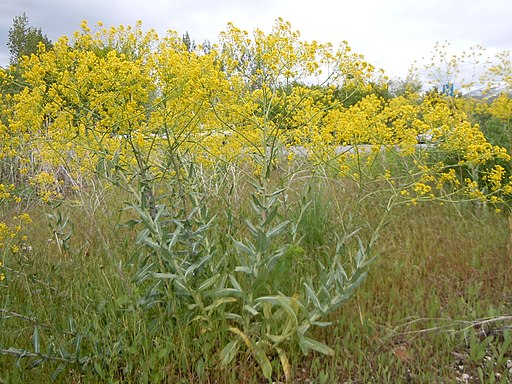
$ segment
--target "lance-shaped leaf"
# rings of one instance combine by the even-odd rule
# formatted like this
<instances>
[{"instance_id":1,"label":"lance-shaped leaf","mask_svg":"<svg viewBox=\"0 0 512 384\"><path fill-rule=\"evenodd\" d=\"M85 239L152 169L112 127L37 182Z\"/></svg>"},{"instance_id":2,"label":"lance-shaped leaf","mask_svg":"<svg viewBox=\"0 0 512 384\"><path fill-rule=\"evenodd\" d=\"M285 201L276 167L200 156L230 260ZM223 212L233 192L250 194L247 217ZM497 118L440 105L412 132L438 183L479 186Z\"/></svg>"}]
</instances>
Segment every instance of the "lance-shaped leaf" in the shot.
<instances>
[{"instance_id":1,"label":"lance-shaped leaf","mask_svg":"<svg viewBox=\"0 0 512 384\"><path fill-rule=\"evenodd\" d=\"M247 219L244 220L248 228L253 236L256 236L258 231L257 230L255 226Z\"/></svg>"},{"instance_id":2,"label":"lance-shaped leaf","mask_svg":"<svg viewBox=\"0 0 512 384\"><path fill-rule=\"evenodd\" d=\"M32 337L33 342L34 346L34 352L37 354L41 353L40 352L40 341L38 327L36 326L35 325L34 330Z\"/></svg>"},{"instance_id":3,"label":"lance-shaped leaf","mask_svg":"<svg viewBox=\"0 0 512 384\"><path fill-rule=\"evenodd\" d=\"M298 326L298 321L297 316L295 312L288 301L290 300L286 297L278 295L279 296L267 296L258 298L254 301L257 303L267 303L280 306L288 315L293 321L296 327Z\"/></svg>"},{"instance_id":4,"label":"lance-shaped leaf","mask_svg":"<svg viewBox=\"0 0 512 384\"><path fill-rule=\"evenodd\" d=\"M321 311L323 312L324 309L319 300L317 296L311 287L306 283L304 283L305 290L308 297L316 308Z\"/></svg>"},{"instance_id":5,"label":"lance-shaped leaf","mask_svg":"<svg viewBox=\"0 0 512 384\"><path fill-rule=\"evenodd\" d=\"M269 240L281 234L286 228L290 222L288 221L284 221L282 222L270 230L268 231L266 235Z\"/></svg>"},{"instance_id":6,"label":"lance-shaped leaf","mask_svg":"<svg viewBox=\"0 0 512 384\"><path fill-rule=\"evenodd\" d=\"M288 358L285 351L284 350L280 348L276 348L277 351L279 356L285 377L286 382L290 382L291 378L291 366Z\"/></svg>"},{"instance_id":7,"label":"lance-shaped leaf","mask_svg":"<svg viewBox=\"0 0 512 384\"><path fill-rule=\"evenodd\" d=\"M171 273L164 273L152 272L151 274L154 278L163 279L168 279L172 280L178 278L179 276L175 274Z\"/></svg>"},{"instance_id":8,"label":"lance-shaped leaf","mask_svg":"<svg viewBox=\"0 0 512 384\"><path fill-rule=\"evenodd\" d=\"M210 311L224 304L229 303L237 302L237 299L233 297L223 297L216 299L214 302L205 308L206 311Z\"/></svg>"},{"instance_id":9,"label":"lance-shaped leaf","mask_svg":"<svg viewBox=\"0 0 512 384\"><path fill-rule=\"evenodd\" d=\"M247 246L241 242L234 239L233 238L233 242L235 246L235 247L239 252L244 253L250 256L253 256L256 252L252 247L248 246Z\"/></svg>"},{"instance_id":10,"label":"lance-shaped leaf","mask_svg":"<svg viewBox=\"0 0 512 384\"><path fill-rule=\"evenodd\" d=\"M254 349L254 346L252 342L248 336L242 331L239 329L235 327L229 327L228 330L233 333L241 337L244 342L249 349L252 350Z\"/></svg>"},{"instance_id":11,"label":"lance-shaped leaf","mask_svg":"<svg viewBox=\"0 0 512 384\"><path fill-rule=\"evenodd\" d=\"M264 376L267 380L271 381L272 377L272 373L273 369L269 359L266 354L266 352L261 342L258 342L256 346L255 355L256 359L262 370Z\"/></svg>"},{"instance_id":12,"label":"lance-shaped leaf","mask_svg":"<svg viewBox=\"0 0 512 384\"><path fill-rule=\"evenodd\" d=\"M299 344L303 352L306 351L306 353L311 349L326 355L332 355L334 354L334 350L329 347L325 344L321 342L305 336L301 336L300 338L299 336Z\"/></svg>"},{"instance_id":13,"label":"lance-shaped leaf","mask_svg":"<svg viewBox=\"0 0 512 384\"><path fill-rule=\"evenodd\" d=\"M197 289L200 292L204 291L213 285L219 279L220 275L220 273L217 274L205 280Z\"/></svg>"},{"instance_id":14,"label":"lance-shaped leaf","mask_svg":"<svg viewBox=\"0 0 512 384\"><path fill-rule=\"evenodd\" d=\"M235 357L240 347L240 343L239 339L235 339L235 340L230 341L222 350L220 354L220 363L222 367L226 367Z\"/></svg>"}]
</instances>

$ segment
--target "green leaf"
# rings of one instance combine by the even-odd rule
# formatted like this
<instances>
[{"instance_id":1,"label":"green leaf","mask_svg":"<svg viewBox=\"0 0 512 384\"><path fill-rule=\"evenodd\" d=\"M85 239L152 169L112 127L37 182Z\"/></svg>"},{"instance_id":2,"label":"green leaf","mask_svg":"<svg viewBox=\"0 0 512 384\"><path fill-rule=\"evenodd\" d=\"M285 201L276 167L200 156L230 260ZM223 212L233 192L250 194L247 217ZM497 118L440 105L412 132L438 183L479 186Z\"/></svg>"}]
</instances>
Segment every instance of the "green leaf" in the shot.
<instances>
[{"instance_id":1,"label":"green leaf","mask_svg":"<svg viewBox=\"0 0 512 384\"><path fill-rule=\"evenodd\" d=\"M69 332L73 334L76 333L76 329L74 320L71 316L69 317L68 318L68 322Z\"/></svg>"},{"instance_id":2,"label":"green leaf","mask_svg":"<svg viewBox=\"0 0 512 384\"><path fill-rule=\"evenodd\" d=\"M283 261L283 256L285 248L286 247L282 247L274 252L273 252L266 265L268 272L270 272L274 270L279 261ZM286 259L285 261L281 263L281 267L286 263ZM282 268L281 269L282 274L287 272L282 272Z\"/></svg>"},{"instance_id":3,"label":"green leaf","mask_svg":"<svg viewBox=\"0 0 512 384\"><path fill-rule=\"evenodd\" d=\"M59 374L63 371L65 367L64 364L61 364L52 372L51 377L51 382L55 382L56 381Z\"/></svg>"},{"instance_id":4,"label":"green leaf","mask_svg":"<svg viewBox=\"0 0 512 384\"><path fill-rule=\"evenodd\" d=\"M167 245L167 248L170 252L173 247L174 249L175 244L176 244L178 239L182 232L182 227L180 226L178 226L173 233L171 238Z\"/></svg>"},{"instance_id":5,"label":"green leaf","mask_svg":"<svg viewBox=\"0 0 512 384\"><path fill-rule=\"evenodd\" d=\"M252 199L253 205L257 213L258 211L259 213L259 209L257 208L264 208L264 207L258 198L257 198L253 193L251 197Z\"/></svg>"},{"instance_id":6,"label":"green leaf","mask_svg":"<svg viewBox=\"0 0 512 384\"><path fill-rule=\"evenodd\" d=\"M234 289L235 289L241 293L243 293L243 290L240 284L235 277L231 274L229 274L229 278L232 285ZM252 272L249 269L250 273Z\"/></svg>"},{"instance_id":7,"label":"green leaf","mask_svg":"<svg viewBox=\"0 0 512 384\"><path fill-rule=\"evenodd\" d=\"M233 333L234 333L239 336L243 340L247 347L251 350L253 350L254 345L250 338L242 331L239 328L235 327L229 327L228 330Z\"/></svg>"},{"instance_id":8,"label":"green leaf","mask_svg":"<svg viewBox=\"0 0 512 384\"><path fill-rule=\"evenodd\" d=\"M149 246L149 247L153 249L158 250L161 248L159 244L154 241L149 237L148 236L144 236L143 238L142 236L141 243L142 243Z\"/></svg>"},{"instance_id":9,"label":"green leaf","mask_svg":"<svg viewBox=\"0 0 512 384\"><path fill-rule=\"evenodd\" d=\"M100 377L98 378L105 378L105 373L101 366L100 362L96 361L94 363L94 369L95 373Z\"/></svg>"},{"instance_id":10,"label":"green leaf","mask_svg":"<svg viewBox=\"0 0 512 384\"><path fill-rule=\"evenodd\" d=\"M39 327L35 326L32 338L34 346L34 352L37 354L41 353L40 352L40 341L38 328Z\"/></svg>"},{"instance_id":11,"label":"green leaf","mask_svg":"<svg viewBox=\"0 0 512 384\"><path fill-rule=\"evenodd\" d=\"M216 300L211 304L204 309L207 311L209 311L214 309L223 304L235 302L237 302L237 299L233 297L221 297L223 298L219 298Z\"/></svg>"},{"instance_id":12,"label":"green leaf","mask_svg":"<svg viewBox=\"0 0 512 384\"><path fill-rule=\"evenodd\" d=\"M265 378L270 381L272 377L272 372L273 370L270 361L267 356L264 349L260 348L257 348L255 352L255 356Z\"/></svg>"},{"instance_id":13,"label":"green leaf","mask_svg":"<svg viewBox=\"0 0 512 384\"><path fill-rule=\"evenodd\" d=\"M277 345L277 344L281 343L289 338L289 335L275 335L267 333L266 336L273 342Z\"/></svg>"},{"instance_id":14,"label":"green leaf","mask_svg":"<svg viewBox=\"0 0 512 384\"><path fill-rule=\"evenodd\" d=\"M272 238L281 234L286 228L290 222L291 221L285 221L279 224L269 231L268 231L266 235L268 239L272 239Z\"/></svg>"},{"instance_id":15,"label":"green leaf","mask_svg":"<svg viewBox=\"0 0 512 384\"><path fill-rule=\"evenodd\" d=\"M266 196L271 197L273 197L278 195L281 194L287 190L287 188L280 188L268 195Z\"/></svg>"},{"instance_id":16,"label":"green leaf","mask_svg":"<svg viewBox=\"0 0 512 384\"><path fill-rule=\"evenodd\" d=\"M301 337L308 331L311 326L312 325L308 322L304 322L297 328L297 332L300 338Z\"/></svg>"},{"instance_id":17,"label":"green leaf","mask_svg":"<svg viewBox=\"0 0 512 384\"><path fill-rule=\"evenodd\" d=\"M363 272L360 271L362 270L358 270L352 277L351 275L351 282L349 287L348 290L351 293L356 288L363 282L367 275L367 271ZM354 280L355 278L355 282Z\"/></svg>"},{"instance_id":18,"label":"green leaf","mask_svg":"<svg viewBox=\"0 0 512 384\"><path fill-rule=\"evenodd\" d=\"M138 270L134 277L132 279L133 282L138 283L143 281L149 276L153 273L149 270L153 267L154 263L148 263L142 269Z\"/></svg>"},{"instance_id":19,"label":"green leaf","mask_svg":"<svg viewBox=\"0 0 512 384\"><path fill-rule=\"evenodd\" d=\"M238 272L242 272L249 275L253 275L253 271L249 267L241 266L237 266L236 268L235 266L235 271Z\"/></svg>"},{"instance_id":20,"label":"green leaf","mask_svg":"<svg viewBox=\"0 0 512 384\"><path fill-rule=\"evenodd\" d=\"M255 302L258 303L262 302L280 306L281 308L285 310L288 315L288 317L292 319L296 327L298 326L298 320L295 312L292 308L288 302L288 298L287 298L283 296L265 296L256 299Z\"/></svg>"},{"instance_id":21,"label":"green leaf","mask_svg":"<svg viewBox=\"0 0 512 384\"><path fill-rule=\"evenodd\" d=\"M220 354L220 362L222 367L226 367L233 360L237 353L240 347L240 343L238 338L234 340L230 341L222 350Z\"/></svg>"},{"instance_id":22,"label":"green leaf","mask_svg":"<svg viewBox=\"0 0 512 384\"><path fill-rule=\"evenodd\" d=\"M359 248L354 259L355 259L356 263L356 268L360 268L360 267L364 266L365 257L367 253L363 243L360 237L357 237Z\"/></svg>"},{"instance_id":23,"label":"green leaf","mask_svg":"<svg viewBox=\"0 0 512 384\"><path fill-rule=\"evenodd\" d=\"M290 382L291 378L291 368L288 357L287 357L286 353L283 349L279 348L276 348L276 349L278 353L285 376L285 378L286 382Z\"/></svg>"},{"instance_id":24,"label":"green leaf","mask_svg":"<svg viewBox=\"0 0 512 384\"><path fill-rule=\"evenodd\" d=\"M131 205L131 208L135 210L144 223L146 228L151 230L152 233L156 233L155 232L153 224L153 221L149 213L146 212L136 205Z\"/></svg>"},{"instance_id":25,"label":"green leaf","mask_svg":"<svg viewBox=\"0 0 512 384\"><path fill-rule=\"evenodd\" d=\"M316 308L322 311L323 311L323 309L319 300L317 296L311 287L306 283L302 284L305 286L306 292L306 293L309 298L313 303Z\"/></svg>"},{"instance_id":26,"label":"green leaf","mask_svg":"<svg viewBox=\"0 0 512 384\"><path fill-rule=\"evenodd\" d=\"M250 306L246 304L246 305L243 306L243 309L250 313L254 316L258 315L260 313L257 310Z\"/></svg>"},{"instance_id":27,"label":"green leaf","mask_svg":"<svg viewBox=\"0 0 512 384\"><path fill-rule=\"evenodd\" d=\"M160 224L160 219L162 215L166 212L166 206L164 205L162 206L158 206L157 209L158 209L154 219L154 222L157 223L158 227Z\"/></svg>"},{"instance_id":28,"label":"green leaf","mask_svg":"<svg viewBox=\"0 0 512 384\"><path fill-rule=\"evenodd\" d=\"M219 273L211 277L206 280L198 287L198 291L202 292L203 291L207 289L211 286L219 279L220 275Z\"/></svg>"},{"instance_id":29,"label":"green leaf","mask_svg":"<svg viewBox=\"0 0 512 384\"><path fill-rule=\"evenodd\" d=\"M75 357L76 361L79 361L80 353L81 346L82 336L81 334L77 334L75 338Z\"/></svg>"},{"instance_id":30,"label":"green leaf","mask_svg":"<svg viewBox=\"0 0 512 384\"><path fill-rule=\"evenodd\" d=\"M331 300L330 304L326 310L325 311L326 314L332 313L334 311L338 308L346 301L351 297L351 293L349 293L345 292L345 293L337 295L333 298Z\"/></svg>"},{"instance_id":31,"label":"green leaf","mask_svg":"<svg viewBox=\"0 0 512 384\"><path fill-rule=\"evenodd\" d=\"M335 323L333 322L324 322L315 321L311 322L311 324L319 327L325 327L330 326Z\"/></svg>"},{"instance_id":32,"label":"green leaf","mask_svg":"<svg viewBox=\"0 0 512 384\"><path fill-rule=\"evenodd\" d=\"M211 227L214 219L213 218L207 223L202 225L191 234L191 237L195 237L201 234Z\"/></svg>"},{"instance_id":33,"label":"green leaf","mask_svg":"<svg viewBox=\"0 0 512 384\"><path fill-rule=\"evenodd\" d=\"M253 224L247 219L244 220L246 224L253 236L256 236L257 232L257 230Z\"/></svg>"},{"instance_id":34,"label":"green leaf","mask_svg":"<svg viewBox=\"0 0 512 384\"><path fill-rule=\"evenodd\" d=\"M137 235L136 240L135 239L136 244L142 244L144 238L149 236L151 232L150 233L149 229L145 228L146 229L142 229Z\"/></svg>"},{"instance_id":35,"label":"green leaf","mask_svg":"<svg viewBox=\"0 0 512 384\"><path fill-rule=\"evenodd\" d=\"M262 231L259 228L258 231L256 238L256 246L258 251L263 251L267 248L268 244L268 240L266 234Z\"/></svg>"},{"instance_id":36,"label":"green leaf","mask_svg":"<svg viewBox=\"0 0 512 384\"><path fill-rule=\"evenodd\" d=\"M254 249L252 249L241 242L234 239L233 240L235 247L239 252L247 254L251 256L252 256L256 253Z\"/></svg>"},{"instance_id":37,"label":"green leaf","mask_svg":"<svg viewBox=\"0 0 512 384\"><path fill-rule=\"evenodd\" d=\"M271 194L273 195L267 195L267 205L265 205L269 208L274 209L277 211L277 207L275 204L278 198L278 195L277 195ZM266 225L267 224L271 221L266 221Z\"/></svg>"},{"instance_id":38,"label":"green leaf","mask_svg":"<svg viewBox=\"0 0 512 384\"><path fill-rule=\"evenodd\" d=\"M188 288L180 281L176 279L174 279L173 282L175 288L179 291L182 291L179 293L185 293L189 295L190 295L190 292Z\"/></svg>"},{"instance_id":39,"label":"green leaf","mask_svg":"<svg viewBox=\"0 0 512 384\"><path fill-rule=\"evenodd\" d=\"M152 277L160 279L175 279L179 277L177 274L169 273L161 273L153 272L151 273Z\"/></svg>"},{"instance_id":40,"label":"green leaf","mask_svg":"<svg viewBox=\"0 0 512 384\"><path fill-rule=\"evenodd\" d=\"M299 344L301 344L301 350L304 346L305 351L306 350L312 349L323 354L328 355L332 355L334 354L334 350L333 350L325 344L319 341L304 336L299 339Z\"/></svg>"},{"instance_id":41,"label":"green leaf","mask_svg":"<svg viewBox=\"0 0 512 384\"><path fill-rule=\"evenodd\" d=\"M240 323L243 321L243 317L240 315L235 313L227 312L224 315L225 319L230 320L232 320Z\"/></svg>"},{"instance_id":42,"label":"green leaf","mask_svg":"<svg viewBox=\"0 0 512 384\"><path fill-rule=\"evenodd\" d=\"M239 297L243 295L243 293L236 289L232 288L219 288L221 289L217 289L209 291L204 293L204 297L221 297L232 296Z\"/></svg>"},{"instance_id":43,"label":"green leaf","mask_svg":"<svg viewBox=\"0 0 512 384\"><path fill-rule=\"evenodd\" d=\"M262 223L262 227L264 227L268 225L273 221L277 214L277 206L275 206L271 208L270 209L267 213L266 220Z\"/></svg>"},{"instance_id":44,"label":"green leaf","mask_svg":"<svg viewBox=\"0 0 512 384\"><path fill-rule=\"evenodd\" d=\"M185 272L185 276L187 279L191 276L197 271L200 270L211 260L212 256L213 255L209 254L208 255L204 257L200 260L199 261L192 264Z\"/></svg>"}]
</instances>

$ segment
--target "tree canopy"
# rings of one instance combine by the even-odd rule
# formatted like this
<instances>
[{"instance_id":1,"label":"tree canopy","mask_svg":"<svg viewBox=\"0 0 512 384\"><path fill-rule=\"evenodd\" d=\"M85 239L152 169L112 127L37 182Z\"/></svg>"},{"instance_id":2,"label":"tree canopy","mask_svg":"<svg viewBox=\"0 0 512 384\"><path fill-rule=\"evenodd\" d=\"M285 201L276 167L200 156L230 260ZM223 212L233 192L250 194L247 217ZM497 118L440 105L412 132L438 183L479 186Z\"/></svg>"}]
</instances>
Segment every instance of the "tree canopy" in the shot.
<instances>
[{"instance_id":1,"label":"tree canopy","mask_svg":"<svg viewBox=\"0 0 512 384\"><path fill-rule=\"evenodd\" d=\"M8 45L10 52L10 63L16 66L22 57L37 52L39 43L43 43L46 49L52 48L52 44L46 35L43 35L41 28L31 27L29 24L29 18L24 12L21 16L16 16L13 20L13 24L8 33Z\"/></svg>"}]
</instances>

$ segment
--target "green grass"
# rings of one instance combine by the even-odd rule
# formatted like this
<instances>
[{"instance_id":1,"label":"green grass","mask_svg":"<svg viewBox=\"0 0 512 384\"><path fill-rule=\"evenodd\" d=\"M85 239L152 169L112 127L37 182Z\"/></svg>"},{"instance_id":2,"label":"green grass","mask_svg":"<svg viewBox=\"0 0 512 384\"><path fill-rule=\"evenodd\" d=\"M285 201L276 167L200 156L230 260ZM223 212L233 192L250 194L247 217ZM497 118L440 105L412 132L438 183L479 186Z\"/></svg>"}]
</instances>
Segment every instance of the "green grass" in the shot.
<instances>
[{"instance_id":1,"label":"green grass","mask_svg":"<svg viewBox=\"0 0 512 384\"><path fill-rule=\"evenodd\" d=\"M6 278L0 284L0 383L60 382L66 383L113 382L126 383L187 382L266 382L259 363L247 349L241 348L232 363L222 368L218 361L221 350L235 336L227 330L231 323L218 310L213 317L192 321L185 317L190 310L171 295L171 287L163 283L156 287L151 279L136 281L142 259L152 254L136 241L141 226L129 227L122 224L137 216L122 203L133 199L127 193L112 189L96 187L68 199L57 209L39 205L27 206L34 222L27 230L27 246L15 254L3 254ZM464 374L473 382L508 382L507 360L512 358L511 336L508 329L512 318L498 318L512 314L512 291L511 256L506 247L509 234L506 217L469 206L427 203L416 206L396 206L372 251L379 256L370 266L368 277L348 301L328 318L334 325L313 330L312 335L332 348L335 355L329 356L311 352L305 357L295 342L288 345L292 381L367 383L415 383L454 382ZM287 185L286 197L279 200L280 211L276 221L301 219L297 228L297 241L291 241L289 231L280 236L269 250L275 250L281 242L293 243L271 277L273 283L260 289L299 290L306 275L316 280L321 273L318 261L332 258L337 238L359 226L362 240L366 243L384 214L378 199L371 197L361 201L355 187L341 181L308 175ZM208 245L216 260L197 277L238 263L231 239L251 238L244 219L255 221L259 219L250 205L252 189L241 181L235 187L224 181L204 192L201 206L209 209L203 215L216 218L215 225L208 229ZM275 382L285 378L278 356L269 352ZM161 296L147 303L151 287ZM2 216L9 217L9 207L3 207ZM34 354L19 359L23 351Z\"/></svg>"},{"instance_id":2,"label":"green grass","mask_svg":"<svg viewBox=\"0 0 512 384\"><path fill-rule=\"evenodd\" d=\"M341 376L355 382L407 382L411 377L412 382L452 382L460 376L456 369L460 365L464 365L464 372L474 377L483 358L475 362L469 360L465 337L475 329L468 322L510 313L511 288L509 259L506 248L506 222L502 217L488 216L479 219L471 213L465 212L460 216L453 208L428 205L419 207L406 207L400 218L389 225L381 243L382 254L372 267L366 284L354 300L352 311L345 312L342 329L338 331L344 341L340 341L340 347L345 348L348 356L358 356L355 360L361 362ZM507 322L494 324L497 344L503 336L499 329ZM503 373L507 369L501 364L495 371ZM509 357L512 350L508 349L507 353Z\"/></svg>"}]
</instances>

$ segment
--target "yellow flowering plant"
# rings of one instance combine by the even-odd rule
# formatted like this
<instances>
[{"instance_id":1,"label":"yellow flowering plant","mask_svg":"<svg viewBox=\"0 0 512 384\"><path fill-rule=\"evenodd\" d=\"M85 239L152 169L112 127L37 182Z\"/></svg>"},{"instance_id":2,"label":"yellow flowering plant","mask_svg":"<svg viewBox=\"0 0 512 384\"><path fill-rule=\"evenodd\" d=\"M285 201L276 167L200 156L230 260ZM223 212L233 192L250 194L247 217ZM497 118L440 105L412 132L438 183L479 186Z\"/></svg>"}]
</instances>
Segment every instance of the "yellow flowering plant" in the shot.
<instances>
[{"instance_id":1,"label":"yellow flowering plant","mask_svg":"<svg viewBox=\"0 0 512 384\"><path fill-rule=\"evenodd\" d=\"M11 254L15 254L19 252L21 244L27 240L26 230L30 223L32 222L30 216L26 213L20 213L7 218L7 220L0 220L0 261L4 261L7 256ZM0 212L17 205L21 202L21 198L16 194L14 184L6 185L0 183Z\"/></svg>"},{"instance_id":2,"label":"yellow flowering plant","mask_svg":"<svg viewBox=\"0 0 512 384\"><path fill-rule=\"evenodd\" d=\"M412 92L390 99L371 91L385 88L386 77L343 42L336 50L329 44L303 41L290 24L280 19L269 34L257 29L252 35L231 25L220 36L220 42L207 51L189 49L173 30L161 39L154 31L143 32L142 26L105 28L100 23L94 32L85 21L72 39L61 37L52 48L21 59L20 71L24 89L14 95L2 95L0 130L2 164L19 164L19 174L9 176L33 188L44 202L66 198L66 187L85 188L96 178L129 191L138 231L139 270L132 280L148 291L141 293L140 307L152 313L152 306L168 305L166 314L180 327L194 328L200 341L221 321L231 339L217 351L222 367L231 363L243 348L251 353L268 381L272 379L273 367L271 359L277 356L287 379L291 376L287 349L298 343L302 352L334 353L331 348L310 336L312 326L327 326L325 316L335 311L364 279L374 243L385 219L375 228L367 245L357 237L357 229L337 238L335 249L324 256L322 274L315 280L306 276L298 287L285 293L275 276L287 259L301 254L299 224L308 202L299 207L298 219L287 214L288 193L302 165L313 174L330 175L356 185L357 199L382 193L385 214L396 204L415 204L423 200L475 199L497 204L510 202L512 186L509 170L501 163L511 161L507 149L490 143L469 114L467 106L435 91L423 96ZM225 179L228 168L241 177L231 182L249 188L251 214L229 210L228 221L244 223L244 230L237 232L231 226L222 247L208 235L218 218L209 211L210 192L202 181ZM0 241L21 234L22 226L0 226ZM509 101L500 98L491 110L501 119ZM0 70L1 82L14 81L5 70ZM62 252L67 251L68 233L63 230ZM1 186L0 195L10 199L9 188ZM55 217L60 226L67 224L66 216ZM14 221L28 223L26 216L16 216ZM345 270L345 260L352 260L355 264Z\"/></svg>"}]
</instances>

